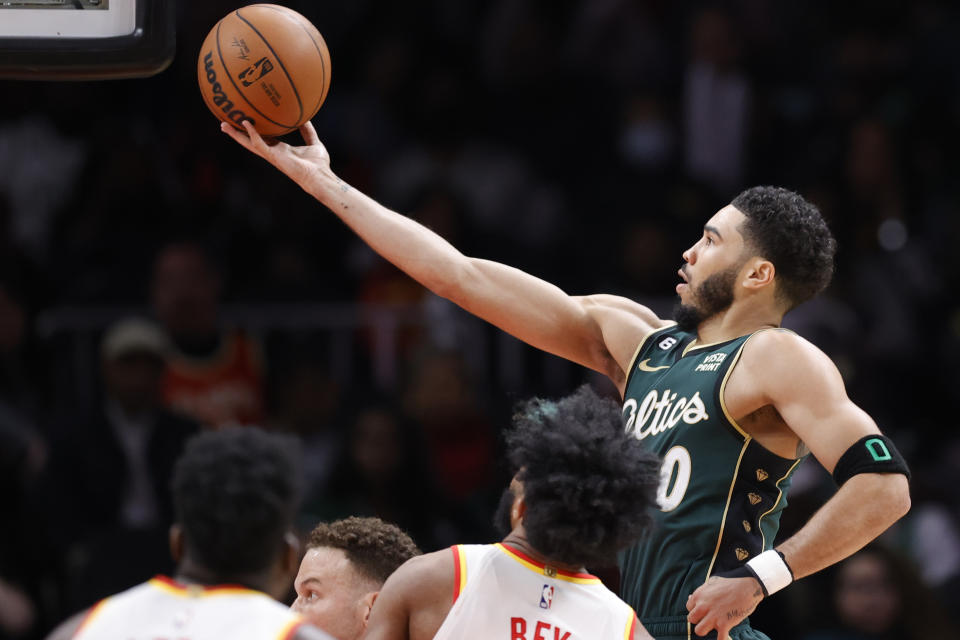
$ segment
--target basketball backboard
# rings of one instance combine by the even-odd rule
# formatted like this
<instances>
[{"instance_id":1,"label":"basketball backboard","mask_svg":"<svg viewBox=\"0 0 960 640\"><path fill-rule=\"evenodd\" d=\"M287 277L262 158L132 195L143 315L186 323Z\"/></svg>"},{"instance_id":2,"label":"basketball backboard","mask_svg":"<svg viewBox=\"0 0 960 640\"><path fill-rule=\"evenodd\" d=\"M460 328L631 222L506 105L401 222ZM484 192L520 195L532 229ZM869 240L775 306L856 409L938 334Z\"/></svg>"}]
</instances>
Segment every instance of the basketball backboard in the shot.
<instances>
[{"instance_id":1,"label":"basketball backboard","mask_svg":"<svg viewBox=\"0 0 960 640\"><path fill-rule=\"evenodd\" d=\"M0 78L75 80L142 77L155 74L168 66L174 55L175 44L173 0L0 0Z\"/></svg>"}]
</instances>

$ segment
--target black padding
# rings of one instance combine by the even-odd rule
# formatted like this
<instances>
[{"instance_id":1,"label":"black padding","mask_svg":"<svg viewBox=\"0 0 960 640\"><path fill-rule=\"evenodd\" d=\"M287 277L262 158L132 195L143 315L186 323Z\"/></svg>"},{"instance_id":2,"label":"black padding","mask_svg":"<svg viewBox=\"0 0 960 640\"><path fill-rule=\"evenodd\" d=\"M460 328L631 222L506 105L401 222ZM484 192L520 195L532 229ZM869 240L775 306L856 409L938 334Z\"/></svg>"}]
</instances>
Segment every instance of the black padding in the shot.
<instances>
[{"instance_id":1,"label":"black padding","mask_svg":"<svg viewBox=\"0 0 960 640\"><path fill-rule=\"evenodd\" d=\"M910 478L910 472L905 460L891 440L882 434L877 434L863 437L851 446L840 458L833 472L833 476L837 484L841 485L855 475L865 473L893 473L902 474Z\"/></svg>"}]
</instances>

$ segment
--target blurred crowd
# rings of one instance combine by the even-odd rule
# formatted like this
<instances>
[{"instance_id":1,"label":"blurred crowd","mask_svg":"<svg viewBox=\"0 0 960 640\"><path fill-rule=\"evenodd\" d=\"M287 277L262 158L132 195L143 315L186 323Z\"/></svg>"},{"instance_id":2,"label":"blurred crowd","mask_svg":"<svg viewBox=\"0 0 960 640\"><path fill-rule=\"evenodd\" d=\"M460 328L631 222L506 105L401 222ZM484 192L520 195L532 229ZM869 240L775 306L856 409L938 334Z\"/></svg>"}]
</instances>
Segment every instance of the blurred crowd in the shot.
<instances>
[{"instance_id":1,"label":"blurred crowd","mask_svg":"<svg viewBox=\"0 0 960 640\"><path fill-rule=\"evenodd\" d=\"M681 252L698 237L703 222L747 185L775 184L798 190L821 207L839 241L837 275L825 294L788 315L785 324L824 349L838 363L851 395L897 443L912 465L913 510L874 546L828 572L806 579L761 605L754 624L777 640L957 637L960 618L960 435L950 399L960 380L960 306L952 294L960 284L960 195L955 154L960 128L960 8L945 0L667 2L663 0L355 0L333 3L284 0L316 24L332 52L331 94L313 121L343 179L437 231L466 253L502 261L554 282L570 293L616 292L669 313ZM514 401L527 395L568 392L585 379L612 393L586 371L558 377L561 364L499 337L381 261L295 184L221 135L196 86L199 42L235 2L179 2L176 57L171 67L152 78L91 83L0 81L0 488L0 638L36 638L67 614L168 567L169 467L191 433L232 423L259 424L301 436L308 480L301 525L346 515L377 515L404 526L424 550L493 538L489 520L503 481L498 436ZM802 466L790 494L782 535L794 532L834 489L829 476L811 460ZM396 310L389 357L376 326L354 321L370 309ZM346 321L290 322L283 309L348 310Z\"/></svg>"}]
</instances>

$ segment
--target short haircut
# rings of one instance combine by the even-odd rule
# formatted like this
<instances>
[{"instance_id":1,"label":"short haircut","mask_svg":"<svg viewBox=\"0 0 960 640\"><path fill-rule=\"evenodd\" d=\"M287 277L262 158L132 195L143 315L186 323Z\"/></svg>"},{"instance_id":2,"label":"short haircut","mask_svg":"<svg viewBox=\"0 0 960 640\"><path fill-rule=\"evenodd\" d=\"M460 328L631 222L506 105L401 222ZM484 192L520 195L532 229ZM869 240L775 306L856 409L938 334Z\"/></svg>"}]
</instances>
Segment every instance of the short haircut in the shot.
<instances>
[{"instance_id":1,"label":"short haircut","mask_svg":"<svg viewBox=\"0 0 960 640\"><path fill-rule=\"evenodd\" d=\"M588 566L610 566L615 560L615 553L638 539L652 523L650 508L654 506L661 462L636 439L626 435L619 405L611 399L599 397L589 385L583 385L574 393L557 401L533 399L520 404L505 438L511 469L522 483L526 509L523 524L530 543L539 552L558 563Z\"/></svg>"},{"instance_id":2,"label":"short haircut","mask_svg":"<svg viewBox=\"0 0 960 640\"><path fill-rule=\"evenodd\" d=\"M759 255L773 263L776 271L777 291L792 308L815 296L829 285L833 274L836 242L818 208L797 193L780 187L758 186L743 191L730 203L747 217L740 230L745 239Z\"/></svg>"},{"instance_id":3,"label":"short haircut","mask_svg":"<svg viewBox=\"0 0 960 640\"><path fill-rule=\"evenodd\" d=\"M330 548L343 550L350 562L361 575L382 585L386 580L398 567L411 558L422 553L408 534L395 525L374 517L349 517L329 523L320 523L311 532L307 545L307 549Z\"/></svg>"},{"instance_id":4,"label":"short haircut","mask_svg":"<svg viewBox=\"0 0 960 640\"><path fill-rule=\"evenodd\" d=\"M203 432L190 439L174 468L172 486L176 520L184 530L186 549L193 559L223 579L268 568L281 552L285 535L290 529L299 502L301 473L295 437L266 432L254 427L231 427L217 431Z\"/></svg>"}]
</instances>

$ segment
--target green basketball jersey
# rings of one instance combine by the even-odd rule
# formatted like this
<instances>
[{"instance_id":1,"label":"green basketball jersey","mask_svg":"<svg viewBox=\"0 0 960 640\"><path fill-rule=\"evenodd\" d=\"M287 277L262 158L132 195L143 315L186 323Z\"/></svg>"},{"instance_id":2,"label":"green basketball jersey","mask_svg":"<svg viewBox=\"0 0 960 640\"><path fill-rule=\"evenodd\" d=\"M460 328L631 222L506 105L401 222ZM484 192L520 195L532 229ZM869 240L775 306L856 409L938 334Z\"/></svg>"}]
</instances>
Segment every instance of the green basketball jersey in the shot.
<instances>
[{"instance_id":1,"label":"green basketball jersey","mask_svg":"<svg viewBox=\"0 0 960 640\"><path fill-rule=\"evenodd\" d=\"M621 594L655 637L694 637L686 622L686 602L689 595L712 575L741 566L745 561L772 547L791 474L800 461L779 457L756 443L727 412L722 398L726 382L750 335L717 344L697 345L695 335L672 326L654 332L640 344L628 374L623 406L626 434L637 438L663 459L654 528L648 535L620 555Z\"/></svg>"}]
</instances>

